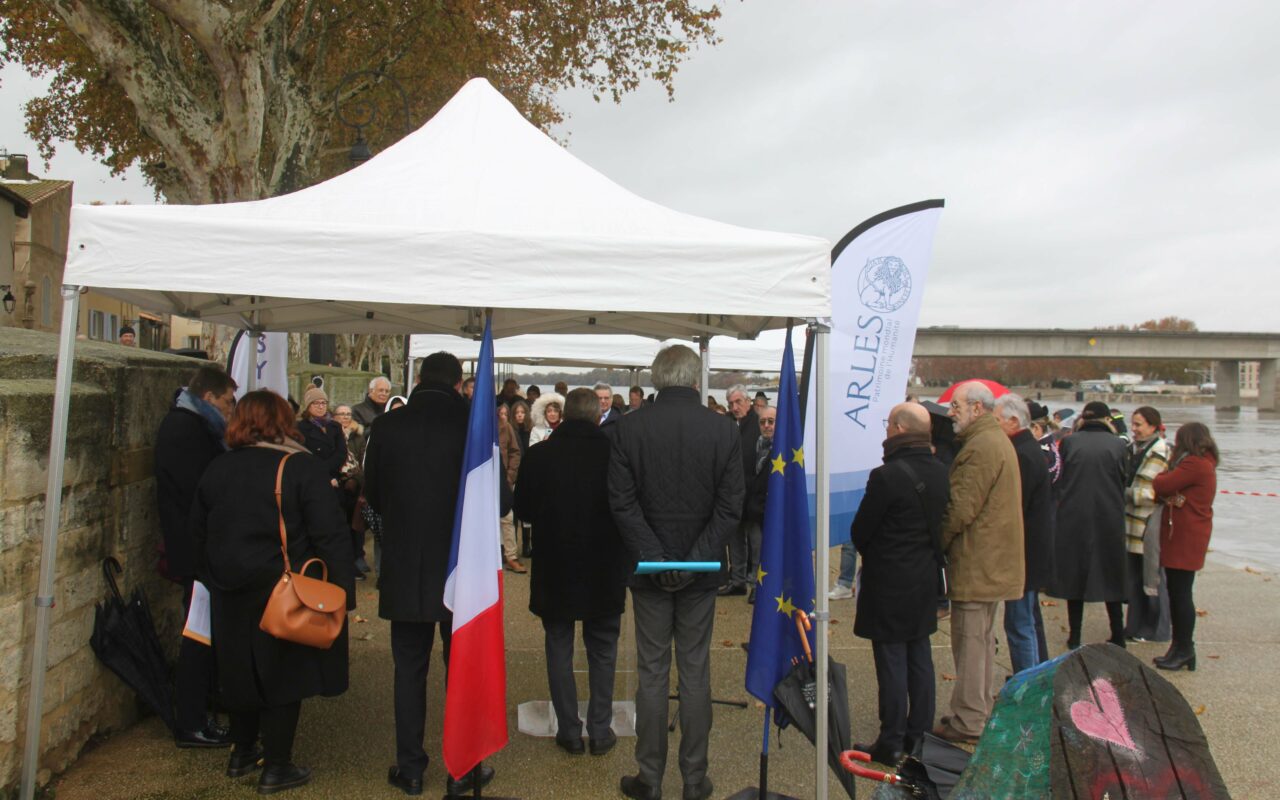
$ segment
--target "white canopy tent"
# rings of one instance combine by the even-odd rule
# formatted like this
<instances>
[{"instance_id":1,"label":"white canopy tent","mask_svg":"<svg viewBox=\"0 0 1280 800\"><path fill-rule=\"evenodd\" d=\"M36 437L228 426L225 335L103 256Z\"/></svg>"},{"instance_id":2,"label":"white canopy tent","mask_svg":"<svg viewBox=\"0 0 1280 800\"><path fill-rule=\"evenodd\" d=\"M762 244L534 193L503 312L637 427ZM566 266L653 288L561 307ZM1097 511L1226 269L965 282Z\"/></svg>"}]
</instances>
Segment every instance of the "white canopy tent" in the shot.
<instances>
[{"instance_id":1,"label":"white canopy tent","mask_svg":"<svg viewBox=\"0 0 1280 800\"><path fill-rule=\"evenodd\" d=\"M830 244L819 238L750 230L675 212L630 194L575 158L529 123L484 80L472 80L426 125L365 164L315 187L272 199L212 206L76 206L72 213L55 394L27 732L22 778L22 798L34 795L79 294L84 287L157 311L264 331L477 334L490 310L496 337L528 333L626 333L657 337L755 334L794 319L822 320L830 316ZM826 690L826 594L819 591L818 686ZM819 525L825 524L824 447L818 445ZM817 797L826 798L825 743L817 747ZM818 547L818 575L826 575L827 550ZM825 702L819 706L819 736L826 736ZM826 339L819 335L819 365ZM817 397L824 397L820 370Z\"/></svg>"},{"instance_id":2,"label":"white canopy tent","mask_svg":"<svg viewBox=\"0 0 1280 800\"><path fill-rule=\"evenodd\" d=\"M619 369L648 369L659 349L670 344L690 344L680 339L657 340L635 335L574 335L526 334L505 339L495 343L495 360L501 363L532 366L605 367ZM781 363L786 334L782 331L766 331L755 340L741 340L723 336L711 337L709 344L709 370L777 373ZM478 359L480 342L476 339L442 335L418 334L410 337L410 357L418 358L440 351L448 351L464 361ZM805 332L801 325L793 330L792 339L797 357L804 350Z\"/></svg>"}]
</instances>

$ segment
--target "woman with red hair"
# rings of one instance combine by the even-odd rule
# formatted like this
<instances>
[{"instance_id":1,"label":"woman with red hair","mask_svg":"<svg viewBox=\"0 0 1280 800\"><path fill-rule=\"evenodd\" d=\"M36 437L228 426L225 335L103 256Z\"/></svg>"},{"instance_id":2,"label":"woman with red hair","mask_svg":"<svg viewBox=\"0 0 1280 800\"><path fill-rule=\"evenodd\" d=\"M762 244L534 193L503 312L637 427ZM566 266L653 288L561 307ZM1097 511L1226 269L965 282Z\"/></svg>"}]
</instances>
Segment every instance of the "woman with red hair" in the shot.
<instances>
[{"instance_id":1,"label":"woman with red hair","mask_svg":"<svg viewBox=\"0 0 1280 800\"><path fill-rule=\"evenodd\" d=\"M196 548L198 578L210 589L212 641L223 702L230 712L232 749L227 769L229 778L251 774L263 760L258 792L273 793L306 784L311 772L292 763L292 747L302 699L317 695L334 696L348 688L346 627L328 651L276 639L258 627L269 596L284 570L279 519L284 516L290 564L298 567L314 556L326 562L329 581L345 588L350 606L354 597L349 531L325 465L302 445L290 404L272 391L250 391L237 403L225 435L230 451L213 460L201 479L193 504L190 525ZM277 471L286 457L280 487L279 512L275 492Z\"/></svg>"}]
</instances>

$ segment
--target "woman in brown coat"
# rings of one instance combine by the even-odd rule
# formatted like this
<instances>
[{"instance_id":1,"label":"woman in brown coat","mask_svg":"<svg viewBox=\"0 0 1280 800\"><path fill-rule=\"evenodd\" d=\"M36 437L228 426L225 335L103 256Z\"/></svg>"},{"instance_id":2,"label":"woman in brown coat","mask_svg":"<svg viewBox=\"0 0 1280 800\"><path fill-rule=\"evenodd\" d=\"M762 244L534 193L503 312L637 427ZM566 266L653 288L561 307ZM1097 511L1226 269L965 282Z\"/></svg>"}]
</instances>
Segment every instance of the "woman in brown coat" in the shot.
<instances>
[{"instance_id":1,"label":"woman in brown coat","mask_svg":"<svg viewBox=\"0 0 1280 800\"><path fill-rule=\"evenodd\" d=\"M1219 452L1208 428L1201 423L1193 422L1180 427L1176 434L1170 469L1154 478L1153 486L1158 501L1164 503L1160 543L1160 563L1165 570L1169 593L1172 628L1172 644L1165 656L1153 660L1160 669L1178 670L1184 667L1195 671L1194 631L1196 614L1192 591L1195 573L1203 567L1212 529L1212 507L1216 492L1216 469L1219 459Z\"/></svg>"}]
</instances>

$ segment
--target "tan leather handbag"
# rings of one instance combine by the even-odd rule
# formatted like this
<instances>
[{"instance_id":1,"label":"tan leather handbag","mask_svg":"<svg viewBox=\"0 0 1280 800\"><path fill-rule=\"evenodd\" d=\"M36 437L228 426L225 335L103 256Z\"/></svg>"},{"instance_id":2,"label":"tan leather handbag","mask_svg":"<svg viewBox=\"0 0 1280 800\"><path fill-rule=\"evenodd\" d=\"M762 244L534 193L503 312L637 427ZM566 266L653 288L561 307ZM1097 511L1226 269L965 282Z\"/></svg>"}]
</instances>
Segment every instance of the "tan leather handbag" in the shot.
<instances>
[{"instance_id":1,"label":"tan leather handbag","mask_svg":"<svg viewBox=\"0 0 1280 800\"><path fill-rule=\"evenodd\" d=\"M343 588L327 581L327 566L321 558L309 559L298 573L292 572L287 549L287 532L282 510L281 487L285 463L292 454L287 454L280 461L276 476L275 493L284 566L284 572L272 591L260 622L260 629L276 638L321 649L329 649L341 632L346 618L346 593ZM319 563L322 571L320 580L303 575L313 563Z\"/></svg>"}]
</instances>

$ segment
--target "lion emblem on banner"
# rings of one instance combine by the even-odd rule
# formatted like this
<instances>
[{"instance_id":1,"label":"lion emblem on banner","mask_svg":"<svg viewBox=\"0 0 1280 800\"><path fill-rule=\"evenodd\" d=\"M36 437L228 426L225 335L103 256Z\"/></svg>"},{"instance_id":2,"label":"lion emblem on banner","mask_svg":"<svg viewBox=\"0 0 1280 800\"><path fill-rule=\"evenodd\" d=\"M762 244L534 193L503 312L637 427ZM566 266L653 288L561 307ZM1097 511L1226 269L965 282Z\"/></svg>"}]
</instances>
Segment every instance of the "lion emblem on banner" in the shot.
<instances>
[{"instance_id":1,"label":"lion emblem on banner","mask_svg":"<svg viewBox=\"0 0 1280 800\"><path fill-rule=\"evenodd\" d=\"M893 312L901 308L910 297L912 286L911 274L904 262L896 256L883 256L869 259L859 275L858 282L859 300L869 309L879 312Z\"/></svg>"}]
</instances>

